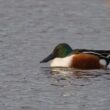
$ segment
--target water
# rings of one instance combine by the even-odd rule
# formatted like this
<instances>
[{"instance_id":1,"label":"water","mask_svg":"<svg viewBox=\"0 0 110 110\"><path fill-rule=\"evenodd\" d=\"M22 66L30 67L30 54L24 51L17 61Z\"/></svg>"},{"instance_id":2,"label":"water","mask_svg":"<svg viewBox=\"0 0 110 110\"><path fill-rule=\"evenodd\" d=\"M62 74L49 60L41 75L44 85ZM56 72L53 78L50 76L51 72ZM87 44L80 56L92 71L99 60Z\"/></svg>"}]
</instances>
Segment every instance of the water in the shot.
<instances>
[{"instance_id":1,"label":"water","mask_svg":"<svg viewBox=\"0 0 110 110\"><path fill-rule=\"evenodd\" d=\"M107 1L103 0L0 0L0 109L3 110L74 110L110 110L110 79L109 70L92 70L88 71L70 70L60 70L60 72L54 72L49 68L42 68L50 66L48 64L43 65L39 63L45 56L47 56L58 43L65 42L69 44L74 48L102 49L110 49L110 9Z\"/></svg>"}]
</instances>

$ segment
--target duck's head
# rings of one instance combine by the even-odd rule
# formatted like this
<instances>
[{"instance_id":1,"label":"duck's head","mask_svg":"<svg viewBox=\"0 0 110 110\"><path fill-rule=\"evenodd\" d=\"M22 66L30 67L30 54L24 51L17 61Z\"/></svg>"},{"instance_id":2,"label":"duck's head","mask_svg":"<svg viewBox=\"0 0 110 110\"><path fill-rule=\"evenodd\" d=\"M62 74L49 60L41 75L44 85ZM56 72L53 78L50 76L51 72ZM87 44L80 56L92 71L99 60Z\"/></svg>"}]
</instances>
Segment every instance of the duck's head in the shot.
<instances>
[{"instance_id":1,"label":"duck's head","mask_svg":"<svg viewBox=\"0 0 110 110\"><path fill-rule=\"evenodd\" d=\"M73 51L71 47L67 44L65 43L60 43L62 44L58 44L49 56L43 59L40 63L45 63L55 58L63 58L67 56Z\"/></svg>"}]
</instances>

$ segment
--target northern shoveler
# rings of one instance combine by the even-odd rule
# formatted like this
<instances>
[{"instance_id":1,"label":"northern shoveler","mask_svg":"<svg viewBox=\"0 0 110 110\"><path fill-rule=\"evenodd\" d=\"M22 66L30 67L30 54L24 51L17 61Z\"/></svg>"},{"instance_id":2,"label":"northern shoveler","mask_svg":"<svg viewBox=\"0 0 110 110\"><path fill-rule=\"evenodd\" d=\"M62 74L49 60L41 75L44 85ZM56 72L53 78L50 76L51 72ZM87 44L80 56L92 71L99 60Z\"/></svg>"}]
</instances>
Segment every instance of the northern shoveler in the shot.
<instances>
[{"instance_id":1,"label":"northern shoveler","mask_svg":"<svg viewBox=\"0 0 110 110\"><path fill-rule=\"evenodd\" d=\"M49 65L52 67L68 67L82 69L99 69L103 68L107 67L106 68L110 67L109 63L110 59L106 56L108 55L110 58L109 53L110 55L110 50L91 50L81 49L77 49L73 50L69 45L65 43L60 43L62 44L57 45L51 54L40 62L41 63L45 63L51 60L52 60L51 64Z\"/></svg>"}]
</instances>

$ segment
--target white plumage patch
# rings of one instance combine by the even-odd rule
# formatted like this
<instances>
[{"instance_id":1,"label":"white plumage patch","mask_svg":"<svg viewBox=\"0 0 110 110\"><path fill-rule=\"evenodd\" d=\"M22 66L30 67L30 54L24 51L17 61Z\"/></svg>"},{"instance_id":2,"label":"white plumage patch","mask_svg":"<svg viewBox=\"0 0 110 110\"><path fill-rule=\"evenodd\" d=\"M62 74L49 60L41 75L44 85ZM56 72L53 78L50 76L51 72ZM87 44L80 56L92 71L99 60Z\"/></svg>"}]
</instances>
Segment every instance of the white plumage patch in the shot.
<instances>
[{"instance_id":1,"label":"white plumage patch","mask_svg":"<svg viewBox=\"0 0 110 110\"><path fill-rule=\"evenodd\" d=\"M107 66L107 69L110 69L110 62Z\"/></svg>"},{"instance_id":2,"label":"white plumage patch","mask_svg":"<svg viewBox=\"0 0 110 110\"><path fill-rule=\"evenodd\" d=\"M110 69L110 62L107 66L107 69ZM109 58L110 58L110 54L106 57Z\"/></svg>"},{"instance_id":3,"label":"white plumage patch","mask_svg":"<svg viewBox=\"0 0 110 110\"><path fill-rule=\"evenodd\" d=\"M102 59L99 60L101 61L99 61L101 65L106 66L107 63L106 60Z\"/></svg>"},{"instance_id":4,"label":"white plumage patch","mask_svg":"<svg viewBox=\"0 0 110 110\"><path fill-rule=\"evenodd\" d=\"M74 55L72 55L62 58L57 58L53 59L50 65L52 67L70 67L72 59Z\"/></svg>"},{"instance_id":5,"label":"white plumage patch","mask_svg":"<svg viewBox=\"0 0 110 110\"><path fill-rule=\"evenodd\" d=\"M106 57L109 58L110 58L110 54Z\"/></svg>"}]
</instances>

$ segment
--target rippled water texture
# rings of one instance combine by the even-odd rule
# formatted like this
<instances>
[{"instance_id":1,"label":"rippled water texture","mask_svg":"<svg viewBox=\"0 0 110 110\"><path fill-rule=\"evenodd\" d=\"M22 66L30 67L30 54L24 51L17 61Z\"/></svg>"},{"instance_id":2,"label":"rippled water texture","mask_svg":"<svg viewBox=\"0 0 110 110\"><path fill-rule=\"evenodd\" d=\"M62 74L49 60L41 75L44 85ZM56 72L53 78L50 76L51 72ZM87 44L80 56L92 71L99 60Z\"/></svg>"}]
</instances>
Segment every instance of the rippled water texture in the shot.
<instances>
[{"instance_id":1,"label":"rippled water texture","mask_svg":"<svg viewBox=\"0 0 110 110\"><path fill-rule=\"evenodd\" d=\"M77 70L62 68L49 68L49 64L41 64L39 63L42 59L48 55L57 44L61 42L65 42L69 44L74 48L102 49L110 49L110 13L109 0L46 0L0 0L0 110L110 110L110 70Z\"/></svg>"}]
</instances>

